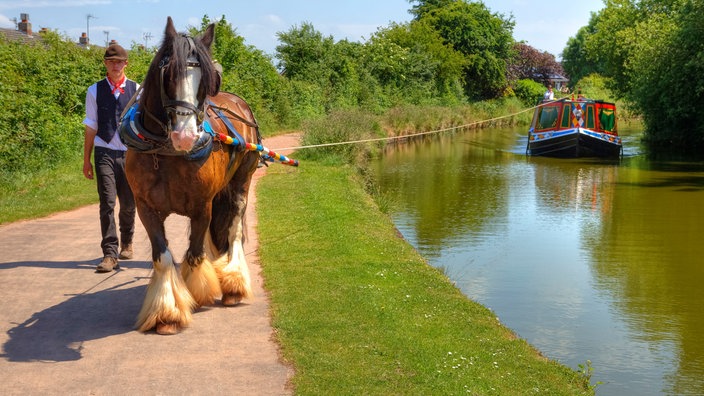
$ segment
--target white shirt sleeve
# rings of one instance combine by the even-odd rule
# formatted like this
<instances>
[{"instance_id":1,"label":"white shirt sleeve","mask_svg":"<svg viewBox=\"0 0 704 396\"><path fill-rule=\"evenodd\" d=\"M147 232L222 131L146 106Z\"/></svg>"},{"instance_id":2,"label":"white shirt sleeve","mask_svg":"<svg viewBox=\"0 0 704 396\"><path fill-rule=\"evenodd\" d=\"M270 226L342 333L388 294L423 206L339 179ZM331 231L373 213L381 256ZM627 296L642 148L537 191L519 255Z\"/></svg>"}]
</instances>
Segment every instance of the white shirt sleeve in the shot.
<instances>
[{"instance_id":1,"label":"white shirt sleeve","mask_svg":"<svg viewBox=\"0 0 704 396\"><path fill-rule=\"evenodd\" d=\"M98 124L97 117L98 119L97 100L97 84L94 84L89 87L87 91L85 103L86 115L83 121L83 124L97 131L98 129Z\"/></svg>"}]
</instances>

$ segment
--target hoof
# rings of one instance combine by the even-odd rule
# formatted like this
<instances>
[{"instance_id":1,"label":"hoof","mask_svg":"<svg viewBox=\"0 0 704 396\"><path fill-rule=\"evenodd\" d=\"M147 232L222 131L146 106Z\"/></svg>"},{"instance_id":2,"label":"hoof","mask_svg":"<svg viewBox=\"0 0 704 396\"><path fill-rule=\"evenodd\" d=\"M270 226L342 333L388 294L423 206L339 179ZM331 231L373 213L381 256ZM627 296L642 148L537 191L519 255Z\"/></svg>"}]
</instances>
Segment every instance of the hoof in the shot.
<instances>
[{"instance_id":1,"label":"hoof","mask_svg":"<svg viewBox=\"0 0 704 396\"><path fill-rule=\"evenodd\" d=\"M222 298L222 304L225 306L234 306L238 304L242 301L242 296L239 294L224 294Z\"/></svg>"},{"instance_id":2,"label":"hoof","mask_svg":"<svg viewBox=\"0 0 704 396\"><path fill-rule=\"evenodd\" d=\"M164 335L174 335L180 332L180 326L176 324L175 324L159 323L161 324L157 324L156 329L157 334Z\"/></svg>"}]
</instances>

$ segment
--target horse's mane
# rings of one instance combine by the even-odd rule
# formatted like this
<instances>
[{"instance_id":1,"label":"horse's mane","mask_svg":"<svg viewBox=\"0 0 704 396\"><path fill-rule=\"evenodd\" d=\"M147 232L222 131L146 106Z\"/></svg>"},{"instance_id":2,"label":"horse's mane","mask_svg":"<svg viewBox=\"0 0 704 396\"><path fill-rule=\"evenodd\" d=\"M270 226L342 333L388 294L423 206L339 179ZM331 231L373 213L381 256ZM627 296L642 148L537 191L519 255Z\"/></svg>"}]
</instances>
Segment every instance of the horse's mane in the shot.
<instances>
[{"instance_id":1,"label":"horse's mane","mask_svg":"<svg viewBox=\"0 0 704 396\"><path fill-rule=\"evenodd\" d=\"M179 82L187 73L188 59L192 54L200 64L201 74L201 80L198 92L203 92L208 96L214 96L219 92L220 78L217 70L212 61L209 48L204 45L200 35L192 38L186 34L182 33L171 35L167 30L161 45L148 69L143 85L143 91L148 92L160 92L160 70L163 66L168 68L168 81L163 81L164 84L173 84Z\"/></svg>"}]
</instances>

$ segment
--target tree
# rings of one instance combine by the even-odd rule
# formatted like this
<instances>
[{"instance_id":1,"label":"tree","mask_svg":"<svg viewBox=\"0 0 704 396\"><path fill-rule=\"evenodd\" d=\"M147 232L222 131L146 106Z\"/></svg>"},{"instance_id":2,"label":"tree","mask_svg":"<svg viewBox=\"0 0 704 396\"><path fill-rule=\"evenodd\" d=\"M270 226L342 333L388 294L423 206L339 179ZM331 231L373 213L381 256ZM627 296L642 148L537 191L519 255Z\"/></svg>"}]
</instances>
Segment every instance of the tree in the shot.
<instances>
[{"instance_id":1,"label":"tree","mask_svg":"<svg viewBox=\"0 0 704 396\"><path fill-rule=\"evenodd\" d=\"M511 18L506 18L502 15L493 13L482 3L463 0L411 0L410 3L416 3L411 12L416 16L415 20L426 21L438 32L445 42L464 55L466 61L464 69L465 91L469 97L477 99L491 98L500 96L507 84L507 62L512 56L513 39L512 34L514 23Z\"/></svg>"},{"instance_id":2,"label":"tree","mask_svg":"<svg viewBox=\"0 0 704 396\"><path fill-rule=\"evenodd\" d=\"M593 16L587 28L580 30L580 37L570 42L566 51L566 65L575 69L579 61L588 62L612 82L617 95L624 97L642 114L646 131L645 139L651 148L696 152L704 148L704 78L702 62L704 58L704 24L701 17L704 13L704 5L701 0L606 0L606 7Z\"/></svg>"},{"instance_id":3,"label":"tree","mask_svg":"<svg viewBox=\"0 0 704 396\"><path fill-rule=\"evenodd\" d=\"M524 79L530 79L541 83L547 86L549 76L557 74L563 75L564 71L560 63L555 58L555 56L545 51L542 52L525 43L517 42L513 47L516 55L509 64L508 69L509 80L514 81Z\"/></svg>"},{"instance_id":4,"label":"tree","mask_svg":"<svg viewBox=\"0 0 704 396\"><path fill-rule=\"evenodd\" d=\"M649 18L636 26L634 33L640 36L647 35L647 40L640 39L631 49L630 53L632 57L626 65L626 72L629 77L630 88L626 96L639 107L646 124L646 141L653 147L673 149L678 151L701 154L704 147L704 22L701 17L704 13L704 3L696 0L684 1L681 7L668 9L664 12L652 12Z\"/></svg>"},{"instance_id":5,"label":"tree","mask_svg":"<svg viewBox=\"0 0 704 396\"><path fill-rule=\"evenodd\" d=\"M408 0L410 4L417 3L417 4L411 7L410 13L415 16L415 20L421 20L426 16L430 15L439 10L452 4L455 0L421 0L423 1L415 0Z\"/></svg>"},{"instance_id":6,"label":"tree","mask_svg":"<svg viewBox=\"0 0 704 396\"><path fill-rule=\"evenodd\" d=\"M450 46L445 44L443 38L428 24L421 21L414 21L404 24L392 24L387 28L381 29L374 34L366 44L367 54L365 65L385 89L399 96L399 101L404 98L414 104L435 103L457 103L464 100L462 84L465 61L464 56Z\"/></svg>"},{"instance_id":7,"label":"tree","mask_svg":"<svg viewBox=\"0 0 704 396\"><path fill-rule=\"evenodd\" d=\"M318 91L319 99L317 106L321 106L324 112L329 112L333 109L352 107L360 104L360 92L362 88L360 81L365 73L358 65L363 53L362 45L345 40L335 43L332 36L325 37L310 24L306 22L299 27L294 26L288 32L278 33L278 37L282 44L276 47L276 56L280 61L278 65L283 74L291 81L297 81L297 86L303 88L308 92L308 84Z\"/></svg>"},{"instance_id":8,"label":"tree","mask_svg":"<svg viewBox=\"0 0 704 396\"><path fill-rule=\"evenodd\" d=\"M300 27L294 26L286 32L279 32L277 35L281 44L276 47L276 58L279 59L278 67L286 77L293 79L310 79L319 74L320 66L330 54L335 41L332 36L325 37L308 22L304 22Z\"/></svg>"},{"instance_id":9,"label":"tree","mask_svg":"<svg viewBox=\"0 0 704 396\"><path fill-rule=\"evenodd\" d=\"M215 40L211 49L213 58L220 63L223 69L223 76L221 90L236 93L247 101L257 116L260 123L270 127L274 127L285 124L290 121L287 117L288 112L281 110L288 107L287 101L288 97L282 93L287 90L287 83L284 78L280 76L273 64L271 58L260 50L252 46L246 45L244 38L238 34L235 28L223 16L218 20L213 21L206 14L201 21L201 25L199 29L192 28L191 34L203 33L209 24L215 23Z\"/></svg>"},{"instance_id":10,"label":"tree","mask_svg":"<svg viewBox=\"0 0 704 396\"><path fill-rule=\"evenodd\" d=\"M569 37L567 44L562 53L562 66L565 72L570 79L570 84L573 86L585 76L596 73L603 74L605 69L603 64L599 62L595 56L591 56L586 47L586 42L589 37L595 33L595 22L596 14L593 13L589 24L579 29L575 37Z\"/></svg>"}]
</instances>

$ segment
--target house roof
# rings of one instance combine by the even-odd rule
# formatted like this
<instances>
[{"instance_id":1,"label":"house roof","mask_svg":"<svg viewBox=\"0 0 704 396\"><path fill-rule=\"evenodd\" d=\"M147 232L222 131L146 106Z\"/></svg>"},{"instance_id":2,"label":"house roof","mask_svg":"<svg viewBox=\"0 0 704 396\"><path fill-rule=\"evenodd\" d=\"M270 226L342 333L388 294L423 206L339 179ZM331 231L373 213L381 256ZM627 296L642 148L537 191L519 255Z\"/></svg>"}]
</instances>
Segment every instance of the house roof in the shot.
<instances>
[{"instance_id":1,"label":"house roof","mask_svg":"<svg viewBox=\"0 0 704 396\"><path fill-rule=\"evenodd\" d=\"M40 34L32 35L28 35L21 31L13 29L5 28L0 28L0 35L5 37L9 41L21 41L25 43L33 43L38 42L42 39Z\"/></svg>"},{"instance_id":2,"label":"house roof","mask_svg":"<svg viewBox=\"0 0 704 396\"><path fill-rule=\"evenodd\" d=\"M549 74L548 77L549 80L556 81L569 81L567 78L559 74Z\"/></svg>"}]
</instances>

